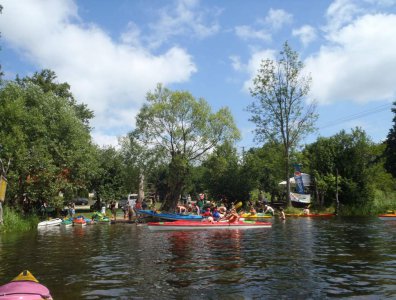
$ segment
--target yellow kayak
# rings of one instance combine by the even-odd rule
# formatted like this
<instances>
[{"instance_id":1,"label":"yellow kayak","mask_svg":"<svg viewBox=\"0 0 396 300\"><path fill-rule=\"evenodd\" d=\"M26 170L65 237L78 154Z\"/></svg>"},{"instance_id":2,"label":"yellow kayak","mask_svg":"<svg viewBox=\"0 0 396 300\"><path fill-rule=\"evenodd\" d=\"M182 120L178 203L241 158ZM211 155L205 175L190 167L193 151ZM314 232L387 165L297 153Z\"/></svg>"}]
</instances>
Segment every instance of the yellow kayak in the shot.
<instances>
[{"instance_id":1,"label":"yellow kayak","mask_svg":"<svg viewBox=\"0 0 396 300\"><path fill-rule=\"evenodd\" d=\"M272 215L261 213L252 214L250 213L245 213L241 215L241 217L250 219L257 218L272 218Z\"/></svg>"}]
</instances>

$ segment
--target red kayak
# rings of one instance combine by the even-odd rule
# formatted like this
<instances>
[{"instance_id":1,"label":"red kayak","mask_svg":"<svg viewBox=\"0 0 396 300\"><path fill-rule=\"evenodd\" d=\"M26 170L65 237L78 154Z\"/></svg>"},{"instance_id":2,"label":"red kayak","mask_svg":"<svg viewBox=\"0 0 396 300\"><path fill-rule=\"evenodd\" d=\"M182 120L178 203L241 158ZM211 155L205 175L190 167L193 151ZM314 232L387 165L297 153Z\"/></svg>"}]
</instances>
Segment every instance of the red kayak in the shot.
<instances>
[{"instance_id":1,"label":"red kayak","mask_svg":"<svg viewBox=\"0 0 396 300\"><path fill-rule=\"evenodd\" d=\"M214 222L196 221L186 221L164 222L149 222L147 227L151 230L185 230L208 229L241 229L264 228L270 228L273 224L269 222L243 221L239 221L230 223L231 222L225 221Z\"/></svg>"},{"instance_id":2,"label":"red kayak","mask_svg":"<svg viewBox=\"0 0 396 300\"><path fill-rule=\"evenodd\" d=\"M28 271L24 271L15 278L10 282L1 286L0 287L0 299L15 300L19 299L28 300L51 300L52 298L48 289L48 288L38 282L38 280Z\"/></svg>"}]
</instances>

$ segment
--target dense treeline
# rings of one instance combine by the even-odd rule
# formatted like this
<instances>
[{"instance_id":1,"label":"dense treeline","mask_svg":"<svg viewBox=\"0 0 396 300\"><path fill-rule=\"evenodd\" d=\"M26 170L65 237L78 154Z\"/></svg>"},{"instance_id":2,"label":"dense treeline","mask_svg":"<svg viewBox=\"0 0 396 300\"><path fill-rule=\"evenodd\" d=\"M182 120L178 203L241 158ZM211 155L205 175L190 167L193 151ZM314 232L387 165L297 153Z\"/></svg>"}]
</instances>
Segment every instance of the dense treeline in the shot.
<instances>
[{"instance_id":1,"label":"dense treeline","mask_svg":"<svg viewBox=\"0 0 396 300\"><path fill-rule=\"evenodd\" d=\"M77 104L67 83L57 83L55 72L44 70L31 76L1 83L0 92L0 157L3 162L11 160L7 176L8 184L5 206L27 214L33 212L45 202L59 211L67 201L77 196L87 196L90 191L101 201L118 200L131 192L144 191L162 201L166 209L172 209L181 197L190 194L193 198L203 192L212 200L226 199L230 202L238 201L257 200L259 192L270 201L285 200L285 189L278 184L293 175L285 175L284 170L292 170L293 163L301 163L305 172L311 174L313 205L318 208L334 207L337 193L340 205L340 214L367 214L389 209L395 209L395 203L396 115L386 141L376 145L361 128L352 129L350 133L342 131L331 137L323 137L297 151L297 147L289 147L285 161L284 143L275 139L265 141L261 147L248 149L241 152L234 145L240 134L227 107L213 113L204 99L195 99L189 92L168 90L159 85L153 93L148 93L147 101L138 116L136 129L120 140L119 148L108 147L100 148L91 140L89 123L94 114L85 104ZM391 110L396 114L396 107Z\"/></svg>"}]
</instances>

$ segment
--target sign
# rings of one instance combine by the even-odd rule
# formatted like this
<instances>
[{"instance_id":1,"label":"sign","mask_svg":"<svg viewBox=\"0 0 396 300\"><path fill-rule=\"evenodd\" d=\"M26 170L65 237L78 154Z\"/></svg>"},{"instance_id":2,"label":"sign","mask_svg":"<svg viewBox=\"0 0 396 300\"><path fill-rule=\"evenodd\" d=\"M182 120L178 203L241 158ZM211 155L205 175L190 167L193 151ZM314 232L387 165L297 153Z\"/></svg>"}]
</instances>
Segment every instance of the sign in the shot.
<instances>
[{"instance_id":1,"label":"sign","mask_svg":"<svg viewBox=\"0 0 396 300\"><path fill-rule=\"evenodd\" d=\"M1 174L0 179L0 201L3 202L4 202L5 198L6 191L7 185L7 179L3 176Z\"/></svg>"}]
</instances>

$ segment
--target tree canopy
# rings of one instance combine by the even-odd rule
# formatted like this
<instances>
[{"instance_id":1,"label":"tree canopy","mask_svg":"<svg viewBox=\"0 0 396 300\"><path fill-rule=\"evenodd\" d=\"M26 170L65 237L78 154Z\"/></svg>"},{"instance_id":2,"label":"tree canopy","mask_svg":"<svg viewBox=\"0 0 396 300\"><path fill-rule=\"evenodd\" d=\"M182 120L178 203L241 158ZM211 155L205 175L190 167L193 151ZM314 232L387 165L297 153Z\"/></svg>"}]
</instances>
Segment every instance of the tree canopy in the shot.
<instances>
[{"instance_id":1,"label":"tree canopy","mask_svg":"<svg viewBox=\"0 0 396 300\"><path fill-rule=\"evenodd\" d=\"M317 118L315 112L316 106L315 102L305 105L305 100L310 88L310 78L303 75L303 63L299 60L297 52L293 51L286 41L280 54L280 58L276 61L268 59L262 61L258 73L254 79L253 86L250 91L252 96L257 99L248 108L252 115L250 119L256 126L256 139L260 141L269 141L282 144L283 148L285 163L285 173L284 175L287 182L288 199L290 203L290 181L289 183L290 154L293 148L297 146L302 137L314 130L314 124Z\"/></svg>"},{"instance_id":2,"label":"tree canopy","mask_svg":"<svg viewBox=\"0 0 396 300\"><path fill-rule=\"evenodd\" d=\"M189 173L189 165L201 158L218 144L227 140L233 141L239 137L239 132L228 108L222 108L218 111L213 113L207 102L203 99L196 99L187 91L173 91L158 85L155 91L147 93L147 102L140 111L137 117L134 135L142 144L163 154L168 163L169 172L168 185L168 191L164 205L164 209L172 209L176 206L185 183L185 179Z\"/></svg>"}]
</instances>

